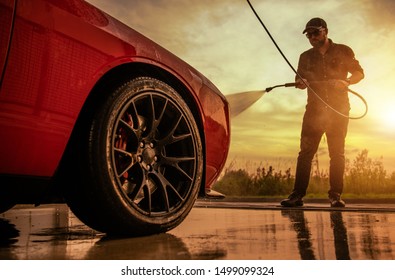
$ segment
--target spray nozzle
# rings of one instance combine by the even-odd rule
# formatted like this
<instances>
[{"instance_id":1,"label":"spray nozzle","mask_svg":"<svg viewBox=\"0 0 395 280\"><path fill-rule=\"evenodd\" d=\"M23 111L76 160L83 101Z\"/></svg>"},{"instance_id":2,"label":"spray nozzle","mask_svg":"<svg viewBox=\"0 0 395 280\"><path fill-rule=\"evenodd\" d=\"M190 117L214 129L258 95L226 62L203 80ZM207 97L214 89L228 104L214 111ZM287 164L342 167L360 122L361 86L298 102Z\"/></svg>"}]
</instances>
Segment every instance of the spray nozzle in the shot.
<instances>
[{"instance_id":1,"label":"spray nozzle","mask_svg":"<svg viewBox=\"0 0 395 280\"><path fill-rule=\"evenodd\" d=\"M269 87L264 90L267 92L269 92L273 89L279 87L292 87L296 86L296 83L285 83L285 84L273 86L274 87Z\"/></svg>"}]
</instances>

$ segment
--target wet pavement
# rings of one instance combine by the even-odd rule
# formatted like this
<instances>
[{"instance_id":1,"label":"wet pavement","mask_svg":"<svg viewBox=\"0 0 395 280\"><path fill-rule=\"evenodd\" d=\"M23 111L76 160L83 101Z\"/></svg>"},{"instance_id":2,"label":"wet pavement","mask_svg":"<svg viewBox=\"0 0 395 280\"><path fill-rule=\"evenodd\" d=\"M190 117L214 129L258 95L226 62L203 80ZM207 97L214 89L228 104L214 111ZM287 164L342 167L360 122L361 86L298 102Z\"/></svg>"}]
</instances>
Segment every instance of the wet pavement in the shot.
<instances>
[{"instance_id":1,"label":"wet pavement","mask_svg":"<svg viewBox=\"0 0 395 280\"><path fill-rule=\"evenodd\" d=\"M278 202L240 201L212 201L198 200L191 212L181 225L165 234L134 238L112 238L91 229L80 222L71 212L66 205L60 204L43 205L36 208L24 205L20 205L0 215L0 259L6 260L19 259L27 260L31 259L52 260L74 259L137 260L182 260L186 259L203 260L213 259L220 260L257 260L261 259L276 260L325 259L393 260L395 255L395 204L381 203L359 203L349 204L343 209L330 209L327 203L315 202L307 203L305 207L297 209L285 209L278 206Z\"/></svg>"}]
</instances>

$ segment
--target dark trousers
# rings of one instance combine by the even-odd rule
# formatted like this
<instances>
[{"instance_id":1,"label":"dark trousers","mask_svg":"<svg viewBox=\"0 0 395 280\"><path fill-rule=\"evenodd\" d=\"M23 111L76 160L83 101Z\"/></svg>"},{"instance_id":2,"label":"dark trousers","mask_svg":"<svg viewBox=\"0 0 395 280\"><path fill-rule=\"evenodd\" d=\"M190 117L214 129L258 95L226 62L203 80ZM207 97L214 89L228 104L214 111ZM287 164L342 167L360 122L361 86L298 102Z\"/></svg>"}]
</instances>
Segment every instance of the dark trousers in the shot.
<instances>
[{"instance_id":1,"label":"dark trousers","mask_svg":"<svg viewBox=\"0 0 395 280\"><path fill-rule=\"evenodd\" d=\"M322 137L325 133L327 140L330 160L329 177L330 188L329 195L333 193L341 194L343 190L343 180L345 165L345 141L348 125L348 119L327 110L323 112L318 112L306 111L303 121L300 144L300 150L297 161L297 165L295 179L294 191L303 196L306 195L307 188L309 183L313 158L318 149Z\"/></svg>"}]
</instances>

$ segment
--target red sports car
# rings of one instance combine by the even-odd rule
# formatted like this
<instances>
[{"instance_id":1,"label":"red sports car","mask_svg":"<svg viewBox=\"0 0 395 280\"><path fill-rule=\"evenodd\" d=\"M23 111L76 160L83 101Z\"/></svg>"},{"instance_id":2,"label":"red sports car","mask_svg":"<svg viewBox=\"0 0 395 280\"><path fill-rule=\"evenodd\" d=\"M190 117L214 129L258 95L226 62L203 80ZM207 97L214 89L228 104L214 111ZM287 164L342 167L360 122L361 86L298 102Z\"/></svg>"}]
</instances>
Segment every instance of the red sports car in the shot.
<instances>
[{"instance_id":1,"label":"red sports car","mask_svg":"<svg viewBox=\"0 0 395 280\"><path fill-rule=\"evenodd\" d=\"M93 6L81 0L0 0L0 213L19 203L42 203L53 194L60 194L80 220L96 230L115 234L144 235L167 231L178 225L187 216L199 194L204 194L220 174L228 153L230 138L229 113L227 100L204 76L170 52Z\"/></svg>"}]
</instances>

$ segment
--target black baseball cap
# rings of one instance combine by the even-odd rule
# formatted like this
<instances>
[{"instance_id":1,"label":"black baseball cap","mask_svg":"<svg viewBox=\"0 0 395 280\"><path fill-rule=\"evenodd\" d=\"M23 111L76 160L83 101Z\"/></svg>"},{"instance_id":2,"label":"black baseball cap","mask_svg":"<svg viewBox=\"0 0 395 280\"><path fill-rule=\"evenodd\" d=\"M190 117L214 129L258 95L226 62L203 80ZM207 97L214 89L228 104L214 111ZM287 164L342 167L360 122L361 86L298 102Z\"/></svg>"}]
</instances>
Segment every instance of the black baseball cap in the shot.
<instances>
[{"instance_id":1,"label":"black baseball cap","mask_svg":"<svg viewBox=\"0 0 395 280\"><path fill-rule=\"evenodd\" d=\"M303 32L303 34L307 32L307 30L312 29L318 29L323 28L327 29L327 25L325 21L321 18L315 17L317 18L313 18L307 22L306 26Z\"/></svg>"}]
</instances>

